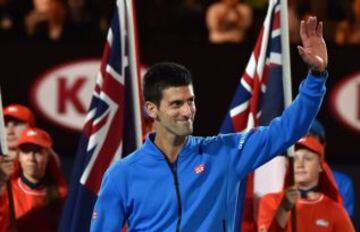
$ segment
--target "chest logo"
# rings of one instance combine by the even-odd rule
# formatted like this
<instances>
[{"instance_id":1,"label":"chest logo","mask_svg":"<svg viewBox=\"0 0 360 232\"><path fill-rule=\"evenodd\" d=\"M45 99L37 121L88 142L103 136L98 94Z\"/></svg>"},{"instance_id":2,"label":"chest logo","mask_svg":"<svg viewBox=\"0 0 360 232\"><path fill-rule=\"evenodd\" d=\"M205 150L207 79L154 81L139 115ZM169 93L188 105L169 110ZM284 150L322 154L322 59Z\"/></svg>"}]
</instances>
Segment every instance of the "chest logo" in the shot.
<instances>
[{"instance_id":1,"label":"chest logo","mask_svg":"<svg viewBox=\"0 0 360 232\"><path fill-rule=\"evenodd\" d=\"M327 220L323 219L317 219L315 223L316 223L316 225L323 227L329 227L329 222Z\"/></svg>"},{"instance_id":2,"label":"chest logo","mask_svg":"<svg viewBox=\"0 0 360 232\"><path fill-rule=\"evenodd\" d=\"M200 164L194 168L194 170L195 174L199 175L203 172L205 171L205 165L204 164Z\"/></svg>"},{"instance_id":3,"label":"chest logo","mask_svg":"<svg viewBox=\"0 0 360 232\"><path fill-rule=\"evenodd\" d=\"M97 218L97 214L96 211L93 211L92 216L92 220L95 220Z\"/></svg>"}]
</instances>

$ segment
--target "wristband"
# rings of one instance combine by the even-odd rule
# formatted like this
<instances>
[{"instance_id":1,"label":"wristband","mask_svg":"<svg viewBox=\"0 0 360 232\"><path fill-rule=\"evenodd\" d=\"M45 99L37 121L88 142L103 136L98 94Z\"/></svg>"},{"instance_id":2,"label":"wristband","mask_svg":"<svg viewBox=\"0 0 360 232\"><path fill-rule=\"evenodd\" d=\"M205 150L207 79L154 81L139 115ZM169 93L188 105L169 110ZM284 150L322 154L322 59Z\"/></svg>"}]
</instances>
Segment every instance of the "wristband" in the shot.
<instances>
[{"instance_id":1,"label":"wristband","mask_svg":"<svg viewBox=\"0 0 360 232\"><path fill-rule=\"evenodd\" d=\"M319 71L311 69L310 68L309 72L312 76L319 77L325 77L327 75L327 71L326 69L323 71Z\"/></svg>"}]
</instances>

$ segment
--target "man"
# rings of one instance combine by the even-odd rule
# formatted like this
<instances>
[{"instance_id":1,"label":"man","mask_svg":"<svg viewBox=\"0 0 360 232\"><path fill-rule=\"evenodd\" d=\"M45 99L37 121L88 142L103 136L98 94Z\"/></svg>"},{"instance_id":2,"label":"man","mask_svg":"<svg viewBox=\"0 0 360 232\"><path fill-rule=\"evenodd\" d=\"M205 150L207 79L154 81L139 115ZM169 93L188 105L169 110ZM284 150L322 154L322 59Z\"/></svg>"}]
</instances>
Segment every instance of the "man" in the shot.
<instances>
[{"instance_id":1,"label":"man","mask_svg":"<svg viewBox=\"0 0 360 232\"><path fill-rule=\"evenodd\" d=\"M343 205L350 217L351 219L354 216L355 200L354 188L353 183L350 177L351 176L346 175L346 174L336 170L332 169L332 174L334 175L337 186L340 192L343 199ZM317 138L320 143L325 147L326 145L326 135L325 130L323 126L318 120L314 120L313 124L311 126L309 134L314 137Z\"/></svg>"},{"instance_id":2,"label":"man","mask_svg":"<svg viewBox=\"0 0 360 232\"><path fill-rule=\"evenodd\" d=\"M295 148L294 161L295 187L290 187L284 192L268 194L263 197L260 201L258 219L259 232L274 231L278 232L285 231L291 231L291 222L292 224L290 209L296 206L296 227L298 232L316 231L339 232L354 232L355 230L344 208L342 207L340 194L337 189L335 182L330 169L324 160L324 146L315 138L311 136L305 136L296 143Z\"/></svg>"},{"instance_id":3,"label":"man","mask_svg":"<svg viewBox=\"0 0 360 232\"><path fill-rule=\"evenodd\" d=\"M172 63L160 63L150 68L144 78L143 94L148 115L154 119L155 132L149 135L143 146L127 157L113 165L105 174L93 215L91 231L119 231L126 222L130 231L231 231L236 222L235 213L237 191L240 182L248 173L279 154L305 134L319 109L325 90L324 83L326 78L327 52L325 43L322 36L322 23L318 24L316 17L310 17L306 22L301 22L301 33L304 48L299 46L299 52L303 59L311 68L308 78L301 84L299 96L280 118L273 120L268 127L261 127L247 133L238 133L205 138L192 136L194 115L196 111L193 87L190 73L185 67Z\"/></svg>"},{"instance_id":4,"label":"man","mask_svg":"<svg viewBox=\"0 0 360 232\"><path fill-rule=\"evenodd\" d=\"M13 197L16 225L11 225L16 227L17 231L29 231L29 227L33 231L48 232L57 230L57 224L65 197L67 193L67 188L63 177L54 157L50 152L52 145L52 139L45 131L35 128L29 128L23 132L18 141L18 159L13 162L19 162L18 166L13 163L15 167L15 172L10 178ZM10 209L6 188L6 180L0 182L0 232L10 231Z\"/></svg>"}]
</instances>

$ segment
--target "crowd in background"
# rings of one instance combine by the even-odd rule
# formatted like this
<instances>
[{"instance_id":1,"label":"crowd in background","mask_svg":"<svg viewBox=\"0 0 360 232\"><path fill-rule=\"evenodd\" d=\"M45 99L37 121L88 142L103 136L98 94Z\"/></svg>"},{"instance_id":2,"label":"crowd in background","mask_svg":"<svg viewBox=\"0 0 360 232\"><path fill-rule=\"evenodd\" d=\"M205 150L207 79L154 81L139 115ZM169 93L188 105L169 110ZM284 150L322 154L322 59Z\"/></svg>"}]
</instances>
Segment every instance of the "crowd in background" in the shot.
<instances>
[{"instance_id":1,"label":"crowd in background","mask_svg":"<svg viewBox=\"0 0 360 232\"><path fill-rule=\"evenodd\" d=\"M255 38L260 27L267 9L267 0L154 0L152 1L135 1L138 20L138 29L141 39L152 41L159 41L178 40L200 42L224 43L228 42L233 43L251 41ZM75 41L85 39L103 39L108 27L115 0L102 1L96 0L34 0L30 1L10 0L0 0L0 36L2 40L6 38L24 40ZM300 20L311 14L316 15L325 22L325 38L327 42L333 42L339 45L354 44L360 43L360 0L319 0L315 1L305 0L288 0L288 8L291 42L298 43L298 26ZM226 35L220 39L218 34L211 33L216 26L221 31L228 31L236 27L237 33L233 30L231 35ZM215 26L217 17L219 25Z\"/></svg>"},{"instance_id":2,"label":"crowd in background","mask_svg":"<svg viewBox=\"0 0 360 232\"><path fill-rule=\"evenodd\" d=\"M0 35L1 39L20 40L47 41L72 41L88 39L97 39L102 38L108 27L108 18L111 17L111 12L114 2L93 0L89 1L79 0L35 0L31 1L9 0L0 0Z\"/></svg>"}]
</instances>

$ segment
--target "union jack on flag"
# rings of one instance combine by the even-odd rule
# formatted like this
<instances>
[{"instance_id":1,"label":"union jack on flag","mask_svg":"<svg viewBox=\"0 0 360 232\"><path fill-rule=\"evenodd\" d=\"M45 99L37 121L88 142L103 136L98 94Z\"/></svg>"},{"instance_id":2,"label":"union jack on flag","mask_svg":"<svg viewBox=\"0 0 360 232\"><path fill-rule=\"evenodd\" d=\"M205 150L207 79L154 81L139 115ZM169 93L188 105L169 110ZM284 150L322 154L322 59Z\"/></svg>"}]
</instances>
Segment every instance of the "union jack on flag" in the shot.
<instances>
[{"instance_id":1,"label":"union jack on flag","mask_svg":"<svg viewBox=\"0 0 360 232\"><path fill-rule=\"evenodd\" d=\"M275 117L280 115L284 108L282 57L282 51L281 40L282 32L280 24L280 0L270 0L267 14L247 66L241 78L230 106L229 112L225 118L221 128L221 133L227 133L247 131L259 125L267 125ZM245 180L241 182L238 195L238 209L236 215L238 222L245 221L242 225L242 231L253 231L253 226L246 222L252 221L254 212L252 208L254 193L258 184L251 178L248 182ZM279 174L274 177L275 183L269 181L269 176L265 179L260 179L255 176L254 179L260 181L261 187L266 189L271 192L275 189L281 190L285 172L284 159L280 156L280 169L275 169ZM239 225L234 225L235 231L241 230L240 222ZM273 186L268 188L267 183Z\"/></svg>"},{"instance_id":2,"label":"union jack on flag","mask_svg":"<svg viewBox=\"0 0 360 232\"><path fill-rule=\"evenodd\" d=\"M83 133L77 151L68 198L63 213L60 227L60 231L89 231L93 209L104 173L111 163L121 158L136 149L142 142L142 117L140 86L136 57L133 15L131 1L118 0L116 6L104 49L102 60L89 110L86 117Z\"/></svg>"}]
</instances>

